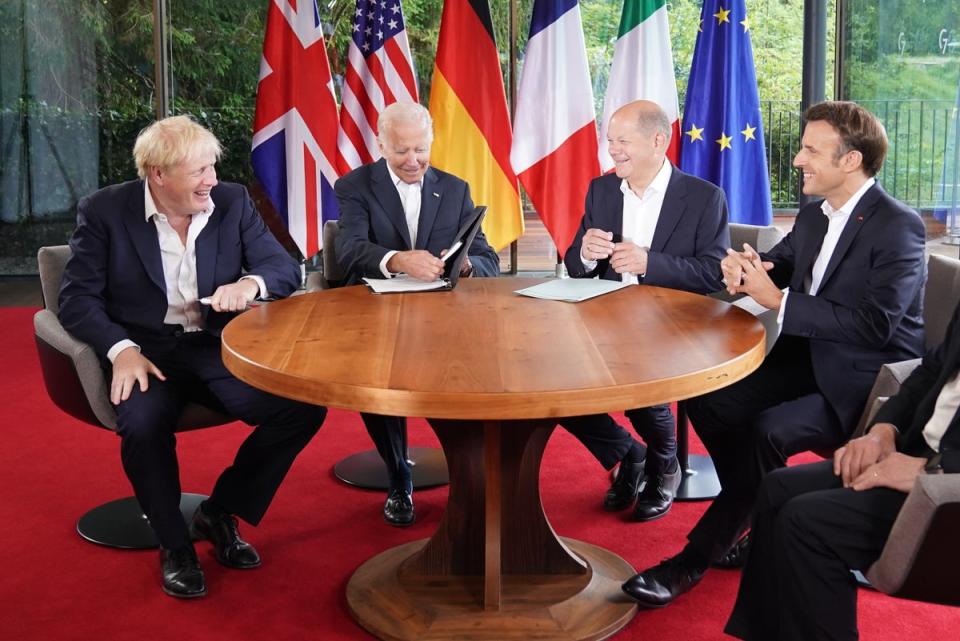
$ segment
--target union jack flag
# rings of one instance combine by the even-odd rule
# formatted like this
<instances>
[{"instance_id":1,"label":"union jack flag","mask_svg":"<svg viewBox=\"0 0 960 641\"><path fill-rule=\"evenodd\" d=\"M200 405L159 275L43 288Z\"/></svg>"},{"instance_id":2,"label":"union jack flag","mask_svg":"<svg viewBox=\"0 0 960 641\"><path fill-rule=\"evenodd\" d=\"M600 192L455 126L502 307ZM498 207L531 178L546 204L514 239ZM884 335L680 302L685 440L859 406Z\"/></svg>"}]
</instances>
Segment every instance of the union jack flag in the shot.
<instances>
[{"instance_id":1,"label":"union jack flag","mask_svg":"<svg viewBox=\"0 0 960 641\"><path fill-rule=\"evenodd\" d=\"M337 105L316 0L270 0L258 85L251 160L254 171L304 257L309 258L321 250L323 221L339 217L332 187L338 176L334 168L336 160Z\"/></svg>"},{"instance_id":2,"label":"union jack flag","mask_svg":"<svg viewBox=\"0 0 960 641\"><path fill-rule=\"evenodd\" d=\"M377 119L381 110L394 102L418 102L418 93L400 0L357 0L348 52L348 61L341 93L340 128L337 140L338 153L337 166L341 174L381 158L375 137Z\"/></svg>"}]
</instances>

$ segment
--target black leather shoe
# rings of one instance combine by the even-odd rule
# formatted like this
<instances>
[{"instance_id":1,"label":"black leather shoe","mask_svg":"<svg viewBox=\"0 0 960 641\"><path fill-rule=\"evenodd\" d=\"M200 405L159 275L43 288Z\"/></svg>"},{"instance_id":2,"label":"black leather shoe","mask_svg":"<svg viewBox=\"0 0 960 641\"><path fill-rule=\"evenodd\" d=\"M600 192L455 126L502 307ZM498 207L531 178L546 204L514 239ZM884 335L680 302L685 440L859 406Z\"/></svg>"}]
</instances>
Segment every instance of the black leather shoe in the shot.
<instances>
[{"instance_id":1,"label":"black leather shoe","mask_svg":"<svg viewBox=\"0 0 960 641\"><path fill-rule=\"evenodd\" d=\"M632 464L625 460L620 463L617 475L604 497L604 509L608 511L617 511L625 509L632 505L638 494L644 475L645 459L641 459L638 463Z\"/></svg>"},{"instance_id":2,"label":"black leather shoe","mask_svg":"<svg viewBox=\"0 0 960 641\"><path fill-rule=\"evenodd\" d=\"M674 501L676 493L682 479L682 472L678 464L673 473L665 474L658 474L652 478L648 478L645 486L638 496L632 516L633 520L640 521L649 521L657 519L665 515L670 509Z\"/></svg>"},{"instance_id":3,"label":"black leather shoe","mask_svg":"<svg viewBox=\"0 0 960 641\"><path fill-rule=\"evenodd\" d=\"M732 548L722 557L711 564L713 567L725 569L734 569L744 567L748 555L751 542L750 533L748 532L736 542Z\"/></svg>"},{"instance_id":4,"label":"black leather shoe","mask_svg":"<svg viewBox=\"0 0 960 641\"><path fill-rule=\"evenodd\" d=\"M168 595L179 598L196 598L206 595L206 589L204 575L193 547L191 545L171 550L160 547L160 558L162 574L162 589Z\"/></svg>"},{"instance_id":5,"label":"black leather shoe","mask_svg":"<svg viewBox=\"0 0 960 641\"><path fill-rule=\"evenodd\" d=\"M194 514L191 524L191 534L197 537L209 540L213 543L217 560L224 566L235 569L252 569L261 565L261 558L253 546L240 538L237 519L229 514L223 513L212 516L205 513L200 505Z\"/></svg>"},{"instance_id":6,"label":"black leather shoe","mask_svg":"<svg viewBox=\"0 0 960 641\"><path fill-rule=\"evenodd\" d=\"M399 527L405 527L414 523L415 519L415 513L412 498L412 494L404 488L391 488L388 493L383 509L384 520L391 525Z\"/></svg>"},{"instance_id":7,"label":"black leather shoe","mask_svg":"<svg viewBox=\"0 0 960 641\"><path fill-rule=\"evenodd\" d=\"M693 567L682 554L678 554L643 572L634 576L622 585L622 590L640 603L643 608L660 608L670 604L677 597L693 588L703 578L704 570Z\"/></svg>"}]
</instances>

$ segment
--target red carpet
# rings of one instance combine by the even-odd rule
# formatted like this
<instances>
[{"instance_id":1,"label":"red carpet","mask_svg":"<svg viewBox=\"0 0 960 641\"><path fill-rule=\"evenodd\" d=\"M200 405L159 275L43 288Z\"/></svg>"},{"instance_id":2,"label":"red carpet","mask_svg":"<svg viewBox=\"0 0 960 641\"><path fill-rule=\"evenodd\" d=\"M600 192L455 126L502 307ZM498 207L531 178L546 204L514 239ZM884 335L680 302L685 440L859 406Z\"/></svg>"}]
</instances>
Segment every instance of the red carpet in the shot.
<instances>
[{"instance_id":1,"label":"red carpet","mask_svg":"<svg viewBox=\"0 0 960 641\"><path fill-rule=\"evenodd\" d=\"M3 571L0 575L0 640L54 640L58 641L174 639L178 641L341 639L371 639L348 615L344 595L345 584L358 564L385 548L430 535L445 508L445 488L416 493L418 523L405 531L385 526L380 515L383 495L348 488L332 478L331 466L343 456L371 446L356 414L333 410L321 431L295 465L261 527L243 530L265 558L263 568L247 572L226 570L215 562L206 543L198 548L207 576L209 596L188 603L165 596L159 588L157 552L118 551L86 543L73 531L76 518L92 506L131 493L119 465L118 440L112 434L69 419L50 403L43 387L32 339L32 309L0 309L0 322L11 338L0 374L0 406L6 411L0 468ZM548 516L559 533L610 548L641 569L680 549L685 533L704 509L704 504L677 504L669 516L649 524L628 524L601 510L600 501L607 478L583 448L564 432L557 432L548 446L542 469L542 490ZM664 610L640 613L616 639L702 641L727 638L720 631L733 603L739 573L713 570L695 591ZM902 639L933 641L951 637L960 625L960 610L893 599L870 591L861 591L860 612L862 638L869 641ZM179 445L184 490L206 493L247 432L245 427L234 425L181 435ZM436 443L423 421L413 421L410 440L416 444Z\"/></svg>"}]
</instances>

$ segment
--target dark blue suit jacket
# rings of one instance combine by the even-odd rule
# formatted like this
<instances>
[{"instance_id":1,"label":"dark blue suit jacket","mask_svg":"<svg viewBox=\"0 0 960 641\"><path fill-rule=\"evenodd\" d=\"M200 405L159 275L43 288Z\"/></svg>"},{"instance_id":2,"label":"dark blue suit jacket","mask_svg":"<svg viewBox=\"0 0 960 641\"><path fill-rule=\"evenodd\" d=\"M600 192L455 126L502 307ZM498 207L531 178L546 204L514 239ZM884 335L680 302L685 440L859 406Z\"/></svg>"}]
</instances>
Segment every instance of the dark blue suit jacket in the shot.
<instances>
[{"instance_id":1,"label":"dark blue suit jacket","mask_svg":"<svg viewBox=\"0 0 960 641\"><path fill-rule=\"evenodd\" d=\"M70 243L72 255L66 266L60 293L60 319L66 330L78 339L91 345L101 358L120 340L130 339L147 349L162 346L171 329L163 323L167 308L166 290L157 230L153 222L145 220L143 181L133 181L103 188L79 201L78 224ZM235 282L246 272L263 277L270 296L284 297L292 293L300 284L300 269L266 227L243 186L221 182L210 193L216 208L196 241L196 255L199 298L212 295L218 286ZM213 312L208 306L201 306L207 331L218 334L234 314Z\"/></svg>"},{"instance_id":2,"label":"dark blue suit jacket","mask_svg":"<svg viewBox=\"0 0 960 641\"><path fill-rule=\"evenodd\" d=\"M869 391L882 364L918 357L923 351L922 290L925 279L925 227L917 213L887 195L877 183L863 195L843 229L816 296L803 293L805 279L810 275L825 236L828 222L820 207L822 200L809 204L799 211L792 231L762 258L775 264L770 274L777 286L790 287L781 334L808 339L816 383L835 411L846 429L851 430L859 418Z\"/></svg>"},{"instance_id":3,"label":"dark blue suit jacket","mask_svg":"<svg viewBox=\"0 0 960 641\"><path fill-rule=\"evenodd\" d=\"M921 363L904 382L898 393L882 406L873 423L892 423L899 429L898 450L912 455L929 457L933 454L921 433L934 412L937 399L943 388L960 368L960 306L958 306L947 330L943 343L927 352ZM942 466L946 473L960 473L960 411L952 419L941 440Z\"/></svg>"},{"instance_id":4,"label":"dark blue suit jacket","mask_svg":"<svg viewBox=\"0 0 960 641\"><path fill-rule=\"evenodd\" d=\"M416 247L411 246L403 205L389 174L385 159L362 166L341 177L334 185L340 209L339 230L336 242L337 260L347 274L346 284L356 284L362 277L383 278L379 264L388 251L422 249L439 256L440 251L449 247L461 226L474 209L467 183L452 175L430 167L424 176ZM468 252L476 276L499 276L499 258L479 230Z\"/></svg>"},{"instance_id":5,"label":"dark blue suit jacket","mask_svg":"<svg viewBox=\"0 0 960 641\"><path fill-rule=\"evenodd\" d=\"M722 191L710 183L673 168L649 251L646 276L639 279L641 283L701 293L715 292L722 287L720 263L729 245L726 201ZM599 261L594 271L586 271L580 257L583 236L590 227L613 232L615 241L621 241L623 222L623 194L620 189L621 180L614 173L592 179L585 201L585 213L575 238L564 259L570 277L599 277L610 280L621 280L621 276L612 269L609 259Z\"/></svg>"}]
</instances>

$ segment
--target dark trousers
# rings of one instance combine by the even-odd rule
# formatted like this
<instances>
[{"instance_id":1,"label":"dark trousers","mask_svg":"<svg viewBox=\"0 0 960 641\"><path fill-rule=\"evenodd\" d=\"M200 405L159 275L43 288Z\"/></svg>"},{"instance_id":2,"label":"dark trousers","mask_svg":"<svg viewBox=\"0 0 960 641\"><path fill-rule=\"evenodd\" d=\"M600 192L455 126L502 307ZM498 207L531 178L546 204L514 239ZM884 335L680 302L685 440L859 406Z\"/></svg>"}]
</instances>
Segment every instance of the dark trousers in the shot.
<instances>
[{"instance_id":1,"label":"dark trousers","mask_svg":"<svg viewBox=\"0 0 960 641\"><path fill-rule=\"evenodd\" d=\"M907 495L893 489L877 488L860 492L843 488L840 479L833 474L831 460L772 472L759 489L752 531L751 551L742 576L737 601L724 632L748 641L852 641L858 639L856 616L857 587L850 569L865 571L880 555L896 517Z\"/></svg>"},{"instance_id":2,"label":"dark trousers","mask_svg":"<svg viewBox=\"0 0 960 641\"><path fill-rule=\"evenodd\" d=\"M675 421L669 405L656 406L627 410L625 414L647 446L645 472L648 477L667 471L676 457L677 450ZM610 469L622 460L635 441L630 434L607 414L599 414L564 418L558 423L576 437L597 459L605 469Z\"/></svg>"},{"instance_id":3,"label":"dark trousers","mask_svg":"<svg viewBox=\"0 0 960 641\"><path fill-rule=\"evenodd\" d=\"M412 491L412 482L411 469L406 457L408 447L406 418L365 413L361 413L361 417L371 439L384 462L392 488L399 487Z\"/></svg>"},{"instance_id":4,"label":"dark trousers","mask_svg":"<svg viewBox=\"0 0 960 641\"><path fill-rule=\"evenodd\" d=\"M728 387L687 402L691 423L713 459L721 485L721 491L687 537L698 552L712 560L721 558L746 530L759 485L766 474L785 465L787 457L808 450L823 451L837 447L846 441L853 426L844 427L815 383L807 341L793 337L781 337L761 366L751 375Z\"/></svg>"},{"instance_id":5,"label":"dark trousers","mask_svg":"<svg viewBox=\"0 0 960 641\"><path fill-rule=\"evenodd\" d=\"M240 381L227 371L222 362L219 338L198 332L185 334L167 345L167 349L157 353L144 353L166 376L165 382L151 376L146 392L136 385L128 400L121 402L117 408L122 463L139 502L162 546L171 549L190 544L188 529L179 512L180 487L175 430L183 407L190 401L200 402L224 411L229 415L256 427L241 445L232 464L219 477L211 494L212 501L222 509L254 525L258 524L296 456L307 444L323 422L327 409L274 396Z\"/></svg>"}]
</instances>

